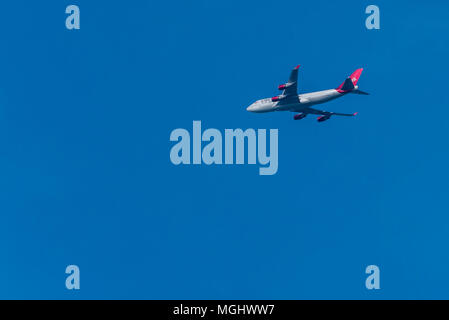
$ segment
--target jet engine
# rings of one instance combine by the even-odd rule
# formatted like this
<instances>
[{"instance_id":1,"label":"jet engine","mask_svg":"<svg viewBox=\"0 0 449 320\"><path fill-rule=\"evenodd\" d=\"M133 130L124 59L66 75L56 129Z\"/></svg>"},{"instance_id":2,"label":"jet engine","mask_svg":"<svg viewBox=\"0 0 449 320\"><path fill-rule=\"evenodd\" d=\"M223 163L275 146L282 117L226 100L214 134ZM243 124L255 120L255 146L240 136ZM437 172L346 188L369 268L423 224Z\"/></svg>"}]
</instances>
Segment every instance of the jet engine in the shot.
<instances>
[{"instance_id":1,"label":"jet engine","mask_svg":"<svg viewBox=\"0 0 449 320\"><path fill-rule=\"evenodd\" d=\"M279 91L280 90L283 90L291 86L293 83L284 83L286 84L282 84L278 86Z\"/></svg>"},{"instance_id":2,"label":"jet engine","mask_svg":"<svg viewBox=\"0 0 449 320\"><path fill-rule=\"evenodd\" d=\"M273 102L279 101L285 98L287 96L283 95L279 95L279 96L272 97L271 100Z\"/></svg>"},{"instance_id":3,"label":"jet engine","mask_svg":"<svg viewBox=\"0 0 449 320\"><path fill-rule=\"evenodd\" d=\"M317 118L318 123L319 122L323 122L327 120L332 116L330 115L324 115Z\"/></svg>"},{"instance_id":4,"label":"jet engine","mask_svg":"<svg viewBox=\"0 0 449 320\"><path fill-rule=\"evenodd\" d=\"M294 115L294 120L300 120L306 117L307 114L303 113L299 113L299 114Z\"/></svg>"}]
</instances>

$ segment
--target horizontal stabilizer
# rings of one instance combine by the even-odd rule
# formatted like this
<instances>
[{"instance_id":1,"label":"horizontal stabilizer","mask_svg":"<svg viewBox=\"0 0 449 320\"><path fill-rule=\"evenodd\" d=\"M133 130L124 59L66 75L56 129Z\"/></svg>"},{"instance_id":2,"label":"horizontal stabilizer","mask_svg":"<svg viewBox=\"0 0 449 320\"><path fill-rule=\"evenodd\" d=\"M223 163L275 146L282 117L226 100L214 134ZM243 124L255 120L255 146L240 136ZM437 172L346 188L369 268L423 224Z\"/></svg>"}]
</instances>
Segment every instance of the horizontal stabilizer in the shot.
<instances>
[{"instance_id":1,"label":"horizontal stabilizer","mask_svg":"<svg viewBox=\"0 0 449 320\"><path fill-rule=\"evenodd\" d=\"M369 95L369 93L362 91L358 89L354 89L356 90L352 90L351 93L363 95Z\"/></svg>"}]
</instances>

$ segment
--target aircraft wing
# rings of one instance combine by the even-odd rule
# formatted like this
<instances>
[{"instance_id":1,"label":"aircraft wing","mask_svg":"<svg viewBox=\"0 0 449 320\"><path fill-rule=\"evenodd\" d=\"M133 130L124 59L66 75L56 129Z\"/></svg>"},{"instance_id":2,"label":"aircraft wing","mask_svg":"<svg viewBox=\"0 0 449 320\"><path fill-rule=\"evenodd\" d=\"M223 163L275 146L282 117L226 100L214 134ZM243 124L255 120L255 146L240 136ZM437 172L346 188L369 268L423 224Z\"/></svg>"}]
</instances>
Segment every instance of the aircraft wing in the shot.
<instances>
[{"instance_id":1,"label":"aircraft wing","mask_svg":"<svg viewBox=\"0 0 449 320\"><path fill-rule=\"evenodd\" d=\"M297 84L298 80L298 70L300 66L301 65L297 65L291 72L288 82L279 86L278 88L279 90L283 90L281 96L279 97L284 97L278 102L281 104L289 104L293 102L298 102Z\"/></svg>"},{"instance_id":2,"label":"aircraft wing","mask_svg":"<svg viewBox=\"0 0 449 320\"><path fill-rule=\"evenodd\" d=\"M283 89L282 95L289 96L296 96L297 94L297 88L298 74L298 70L300 66L298 65L292 70L289 78L287 83L284 84L279 86L279 89Z\"/></svg>"},{"instance_id":3,"label":"aircraft wing","mask_svg":"<svg viewBox=\"0 0 449 320\"><path fill-rule=\"evenodd\" d=\"M312 108L308 108L302 112L304 112L304 113L320 115L327 116L337 115L338 116L354 116L358 114L356 113L350 114L342 113L332 112L321 110L316 109Z\"/></svg>"}]
</instances>

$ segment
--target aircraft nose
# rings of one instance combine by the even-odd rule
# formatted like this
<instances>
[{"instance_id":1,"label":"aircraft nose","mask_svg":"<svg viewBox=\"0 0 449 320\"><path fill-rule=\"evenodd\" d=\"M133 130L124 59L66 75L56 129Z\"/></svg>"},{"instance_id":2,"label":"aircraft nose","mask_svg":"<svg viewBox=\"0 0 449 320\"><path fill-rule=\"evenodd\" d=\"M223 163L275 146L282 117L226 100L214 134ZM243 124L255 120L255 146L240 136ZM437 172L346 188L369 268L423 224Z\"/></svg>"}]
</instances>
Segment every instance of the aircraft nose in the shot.
<instances>
[{"instance_id":1,"label":"aircraft nose","mask_svg":"<svg viewBox=\"0 0 449 320\"><path fill-rule=\"evenodd\" d=\"M251 106L250 104L249 108L248 106L246 110L250 112L253 112L255 109L255 107L253 103Z\"/></svg>"}]
</instances>

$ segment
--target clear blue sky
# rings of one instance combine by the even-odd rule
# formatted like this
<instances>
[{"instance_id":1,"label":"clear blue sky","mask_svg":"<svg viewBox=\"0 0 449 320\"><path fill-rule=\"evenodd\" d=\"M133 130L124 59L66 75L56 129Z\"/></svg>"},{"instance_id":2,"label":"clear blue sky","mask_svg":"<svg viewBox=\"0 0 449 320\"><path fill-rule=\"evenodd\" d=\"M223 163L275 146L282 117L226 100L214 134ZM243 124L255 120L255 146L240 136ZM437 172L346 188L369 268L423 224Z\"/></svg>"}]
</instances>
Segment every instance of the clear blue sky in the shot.
<instances>
[{"instance_id":1,"label":"clear blue sky","mask_svg":"<svg viewBox=\"0 0 449 320\"><path fill-rule=\"evenodd\" d=\"M449 298L449 271L448 136L449 4L442 1L353 1L344 3L332 1L130 1L17 1L1 4L0 21L0 298L81 299L103 298L170 299L267 299L336 298L340 299ZM204 128L279 128L279 172L273 176L258 176L258 166L173 166L169 160L170 132L178 127L190 129L194 120L201 120ZM327 110L360 113L356 118L334 118L322 124L310 118L293 122L291 113L251 114L244 109L254 100L275 95L277 85L286 80L291 68L300 63L299 92L336 88L355 68L365 68L358 85L371 96L348 96L324 106ZM65 6L78 3L81 10L81 31L70 31L65 28ZM365 267L373 263L381 268L381 291L365 290ZM81 267L81 291L65 290L65 266L72 264ZM365 6L376 3L381 9L381 30L365 29Z\"/></svg>"}]
</instances>

